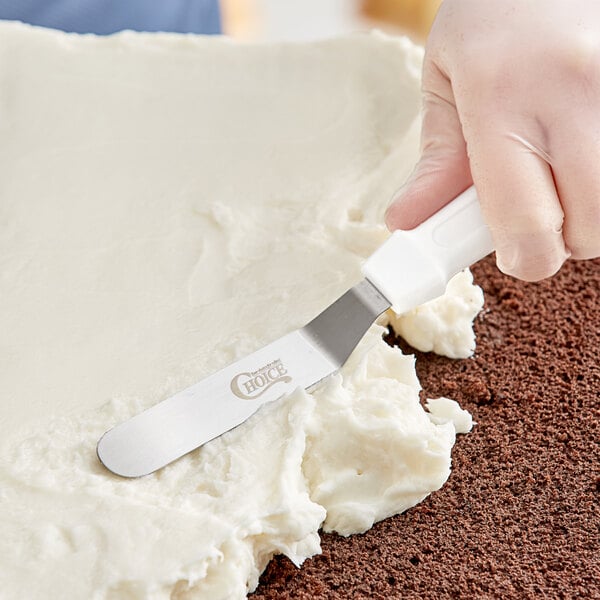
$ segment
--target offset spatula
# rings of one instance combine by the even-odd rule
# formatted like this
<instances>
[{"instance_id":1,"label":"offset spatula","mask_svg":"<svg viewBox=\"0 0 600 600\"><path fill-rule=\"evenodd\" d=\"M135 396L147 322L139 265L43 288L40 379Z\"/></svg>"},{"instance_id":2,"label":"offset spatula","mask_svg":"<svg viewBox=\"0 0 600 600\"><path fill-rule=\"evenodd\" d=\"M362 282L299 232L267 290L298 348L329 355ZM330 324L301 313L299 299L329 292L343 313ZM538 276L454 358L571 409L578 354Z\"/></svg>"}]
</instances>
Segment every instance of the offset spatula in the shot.
<instances>
[{"instance_id":1,"label":"offset spatula","mask_svg":"<svg viewBox=\"0 0 600 600\"><path fill-rule=\"evenodd\" d=\"M470 188L413 231L396 231L365 263L363 269L364 279L348 291L303 328L292 332L139 414L105 433L96 446L99 459L113 473L126 477L139 477L157 470L245 421L264 403L275 400L299 387L310 388L340 368L377 317L391 306L395 312L401 313L443 294L447 283L452 276L493 251L490 234L483 221L475 188Z\"/></svg>"}]
</instances>

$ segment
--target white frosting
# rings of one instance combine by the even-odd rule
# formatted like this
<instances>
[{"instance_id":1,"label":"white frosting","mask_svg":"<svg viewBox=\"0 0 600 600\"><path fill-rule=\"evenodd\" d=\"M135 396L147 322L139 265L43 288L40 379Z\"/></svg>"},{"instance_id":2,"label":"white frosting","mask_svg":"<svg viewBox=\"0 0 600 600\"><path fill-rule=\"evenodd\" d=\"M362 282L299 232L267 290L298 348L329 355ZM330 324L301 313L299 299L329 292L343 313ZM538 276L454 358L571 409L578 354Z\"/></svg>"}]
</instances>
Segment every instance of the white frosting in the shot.
<instances>
[{"instance_id":1,"label":"white frosting","mask_svg":"<svg viewBox=\"0 0 600 600\"><path fill-rule=\"evenodd\" d=\"M131 481L110 475L95 459L95 442L106 429L309 320L360 278L360 262L387 236L382 223L387 200L410 169L417 155L420 51L406 41L366 35L305 45L241 46L225 40L169 35L72 36L13 24L0 24L0 310L2 389L0 403L0 589L6 598L83 599L244 598L273 554L282 551L298 564L319 550L319 526L345 534L367 529L374 521L408 508L442 485L448 476L455 433L454 418L437 422L420 407L413 360L381 341L381 327L375 324L342 371L310 395L301 390L263 408L245 424L151 476Z\"/></svg>"},{"instance_id":2,"label":"white frosting","mask_svg":"<svg viewBox=\"0 0 600 600\"><path fill-rule=\"evenodd\" d=\"M428 302L402 315L397 315L391 311L387 313L390 324L398 335L404 338L415 348L424 352L432 352L452 358L466 358L472 355L475 349L475 337L472 325L474 319L483 307L484 300L481 288L473 284L472 274L467 268L453 277L449 282L444 296Z\"/></svg>"},{"instance_id":3,"label":"white frosting","mask_svg":"<svg viewBox=\"0 0 600 600\"><path fill-rule=\"evenodd\" d=\"M444 484L450 472L450 452L455 440L455 429L451 420L437 423L421 408L419 401L419 384L415 373L413 356L406 356L382 342L383 327L374 326L365 337L338 376L332 378L314 394L317 407L308 423L307 447L303 467L312 499L326 508L328 514L322 529L347 535L367 530L377 521L410 508Z\"/></svg>"},{"instance_id":4,"label":"white frosting","mask_svg":"<svg viewBox=\"0 0 600 600\"><path fill-rule=\"evenodd\" d=\"M472 416L468 411L461 409L456 401L443 397L435 399L428 399L426 405L429 412L429 418L433 423L440 424L450 422L453 424L456 433L469 433L474 425Z\"/></svg>"}]
</instances>

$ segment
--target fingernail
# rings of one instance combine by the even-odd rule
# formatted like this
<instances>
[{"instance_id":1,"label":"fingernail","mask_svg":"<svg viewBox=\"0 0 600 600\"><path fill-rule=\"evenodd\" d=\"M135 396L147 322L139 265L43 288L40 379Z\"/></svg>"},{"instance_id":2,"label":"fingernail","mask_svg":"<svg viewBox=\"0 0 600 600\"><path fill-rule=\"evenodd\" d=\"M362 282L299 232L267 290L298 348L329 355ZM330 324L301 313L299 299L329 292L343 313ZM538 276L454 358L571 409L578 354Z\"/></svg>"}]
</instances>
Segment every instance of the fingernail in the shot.
<instances>
[{"instance_id":1,"label":"fingernail","mask_svg":"<svg viewBox=\"0 0 600 600\"><path fill-rule=\"evenodd\" d=\"M539 281L555 274L569 257L570 253L565 247L562 238L558 239L544 235L539 237L534 234L513 242L509 245L502 246L496 253L496 260L498 268L504 273L527 281Z\"/></svg>"},{"instance_id":2,"label":"fingernail","mask_svg":"<svg viewBox=\"0 0 600 600\"><path fill-rule=\"evenodd\" d=\"M515 244L496 249L496 263L499 270L506 274L512 274L518 263L520 254L518 246Z\"/></svg>"}]
</instances>

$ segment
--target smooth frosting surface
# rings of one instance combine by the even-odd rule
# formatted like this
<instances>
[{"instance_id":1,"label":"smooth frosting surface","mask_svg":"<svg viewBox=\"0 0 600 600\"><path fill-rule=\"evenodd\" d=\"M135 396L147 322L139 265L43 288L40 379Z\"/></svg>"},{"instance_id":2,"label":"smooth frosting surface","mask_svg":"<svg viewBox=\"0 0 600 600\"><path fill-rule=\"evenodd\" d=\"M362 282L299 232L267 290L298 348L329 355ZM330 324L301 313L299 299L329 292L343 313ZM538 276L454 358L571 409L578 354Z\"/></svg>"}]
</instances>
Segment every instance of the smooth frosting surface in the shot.
<instances>
[{"instance_id":1,"label":"smooth frosting surface","mask_svg":"<svg viewBox=\"0 0 600 600\"><path fill-rule=\"evenodd\" d=\"M302 390L264 407L245 424L151 476L133 481L112 476L95 460L95 444L104 430L308 321L360 279L360 262L387 237L382 218L388 199L417 159L420 51L405 40L369 34L303 45L239 45L228 41L187 36L124 33L113 37L77 36L3 23L0 27L0 341L0 588L7 598L137 599L244 598L273 554L283 552L298 564L319 550L318 527L346 534L366 530L373 522L412 506L447 480L456 427L452 418L433 418L420 406L413 360L381 341L382 327L375 324L342 371L310 395ZM458 340L470 340L471 322L450 319L449 329L461 329ZM468 297L475 288L465 282L457 293ZM473 346L459 343L457 355L469 354Z\"/></svg>"}]
</instances>

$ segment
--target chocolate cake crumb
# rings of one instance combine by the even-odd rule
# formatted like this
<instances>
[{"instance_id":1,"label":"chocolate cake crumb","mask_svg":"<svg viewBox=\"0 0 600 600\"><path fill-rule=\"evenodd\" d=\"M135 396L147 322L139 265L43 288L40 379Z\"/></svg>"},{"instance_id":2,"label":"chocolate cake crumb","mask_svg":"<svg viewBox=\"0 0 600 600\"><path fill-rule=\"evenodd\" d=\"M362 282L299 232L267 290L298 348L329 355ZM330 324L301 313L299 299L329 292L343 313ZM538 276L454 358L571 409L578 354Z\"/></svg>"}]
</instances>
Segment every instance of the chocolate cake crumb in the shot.
<instances>
[{"instance_id":1,"label":"chocolate cake crumb","mask_svg":"<svg viewBox=\"0 0 600 600\"><path fill-rule=\"evenodd\" d=\"M478 424L470 434L459 437L453 451L453 472L443 488L406 513L381 521L365 534L348 537L322 535L323 552L298 569L279 555L269 565L252 600L295 598L299 600L486 598L600 598L600 260L568 262L555 278L535 284L519 282L499 273L490 256L473 267L475 281L485 290L486 307L476 320L477 348L474 358L457 361L416 351L390 334L388 340L417 355L417 370L426 397L450 396L471 412Z\"/></svg>"}]
</instances>

